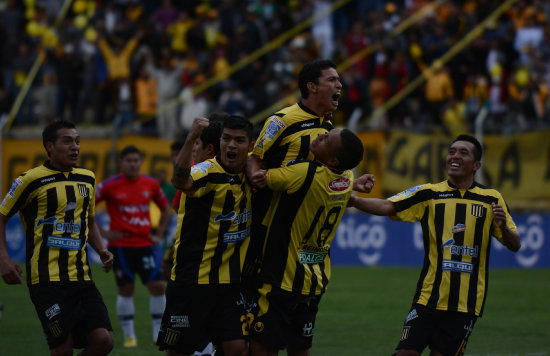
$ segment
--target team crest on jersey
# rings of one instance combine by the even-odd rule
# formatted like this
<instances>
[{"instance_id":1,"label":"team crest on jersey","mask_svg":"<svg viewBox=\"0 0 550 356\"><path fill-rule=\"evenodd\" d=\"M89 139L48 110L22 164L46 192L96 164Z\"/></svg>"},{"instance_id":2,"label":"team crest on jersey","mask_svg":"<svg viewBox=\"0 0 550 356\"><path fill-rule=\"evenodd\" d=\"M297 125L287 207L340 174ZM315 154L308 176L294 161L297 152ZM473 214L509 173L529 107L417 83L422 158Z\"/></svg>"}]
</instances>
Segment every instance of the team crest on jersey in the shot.
<instances>
[{"instance_id":1,"label":"team crest on jersey","mask_svg":"<svg viewBox=\"0 0 550 356\"><path fill-rule=\"evenodd\" d=\"M273 140L274 138L280 130L286 128L286 125L278 118L280 117L273 115L275 116L271 116L268 120L270 121L266 130L264 134L263 138L267 140Z\"/></svg>"},{"instance_id":2,"label":"team crest on jersey","mask_svg":"<svg viewBox=\"0 0 550 356\"><path fill-rule=\"evenodd\" d=\"M201 171L199 172L206 173L208 169L208 168L212 168L215 166L209 161L203 161L191 167L191 173L195 173Z\"/></svg>"},{"instance_id":3,"label":"team crest on jersey","mask_svg":"<svg viewBox=\"0 0 550 356\"><path fill-rule=\"evenodd\" d=\"M82 184L78 183L77 185L79 193L82 197L87 197L88 195L88 189L85 184Z\"/></svg>"},{"instance_id":4,"label":"team crest on jersey","mask_svg":"<svg viewBox=\"0 0 550 356\"><path fill-rule=\"evenodd\" d=\"M349 178L343 176L335 179L329 182L328 187L331 191L336 192L340 192L345 191L349 189L351 183Z\"/></svg>"},{"instance_id":5,"label":"team crest on jersey","mask_svg":"<svg viewBox=\"0 0 550 356\"><path fill-rule=\"evenodd\" d=\"M484 217L486 209L484 208L482 204L472 204L471 209L471 215L474 216L478 218Z\"/></svg>"}]
</instances>

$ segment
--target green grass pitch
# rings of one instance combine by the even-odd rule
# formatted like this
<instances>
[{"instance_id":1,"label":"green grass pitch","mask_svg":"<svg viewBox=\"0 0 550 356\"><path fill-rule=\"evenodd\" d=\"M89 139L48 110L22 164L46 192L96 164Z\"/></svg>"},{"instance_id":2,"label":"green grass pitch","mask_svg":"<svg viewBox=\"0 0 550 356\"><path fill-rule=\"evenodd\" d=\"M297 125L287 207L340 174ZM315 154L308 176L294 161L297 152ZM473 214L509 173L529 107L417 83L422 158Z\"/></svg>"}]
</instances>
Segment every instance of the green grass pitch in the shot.
<instances>
[{"instance_id":1,"label":"green grass pitch","mask_svg":"<svg viewBox=\"0 0 550 356\"><path fill-rule=\"evenodd\" d=\"M364 356L391 355L400 335L401 327L411 302L420 268L358 267L334 267L329 288L321 303L315 329L314 344L311 355L359 355ZM469 356L541 356L550 355L550 277L550 269L492 269L487 302L484 316L477 322L466 351ZM26 286L8 286L0 281L0 301L6 305L0 324L0 355L48 355L48 348L29 296ZM110 355L162 355L151 343L151 324L148 309L148 293L141 284L136 285L136 329L139 345L137 349L123 349L120 326L115 314L116 287L112 273L105 274L96 266L93 273L97 285L104 297L110 313L115 333L115 348Z\"/></svg>"}]
</instances>

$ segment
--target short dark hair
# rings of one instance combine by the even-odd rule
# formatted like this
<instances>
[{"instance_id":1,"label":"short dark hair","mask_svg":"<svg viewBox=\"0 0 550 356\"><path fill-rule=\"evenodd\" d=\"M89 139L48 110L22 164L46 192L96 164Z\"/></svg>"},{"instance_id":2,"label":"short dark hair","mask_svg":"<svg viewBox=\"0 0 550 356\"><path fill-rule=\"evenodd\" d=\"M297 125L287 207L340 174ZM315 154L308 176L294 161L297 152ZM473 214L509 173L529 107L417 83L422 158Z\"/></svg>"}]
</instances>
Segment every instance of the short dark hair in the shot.
<instances>
[{"instance_id":1,"label":"short dark hair","mask_svg":"<svg viewBox=\"0 0 550 356\"><path fill-rule=\"evenodd\" d=\"M351 130L347 129L343 129L340 134L341 140L341 148L338 153L337 156L339 163L338 167L335 168L342 171L355 168L363 158L364 150L363 144L357 135L354 134Z\"/></svg>"},{"instance_id":2,"label":"short dark hair","mask_svg":"<svg viewBox=\"0 0 550 356\"><path fill-rule=\"evenodd\" d=\"M474 146L474 157L475 161L481 161L482 155L482 146L480 142L474 136L467 134L461 134L455 138L451 144L451 145L458 141L466 141L472 143Z\"/></svg>"},{"instance_id":3,"label":"short dark hair","mask_svg":"<svg viewBox=\"0 0 550 356\"><path fill-rule=\"evenodd\" d=\"M128 145L121 150L119 154L119 158L122 159L129 154L136 153L142 156L142 153L136 146L132 145Z\"/></svg>"},{"instance_id":4,"label":"short dark hair","mask_svg":"<svg viewBox=\"0 0 550 356\"><path fill-rule=\"evenodd\" d=\"M253 124L249 120L244 117L240 115L228 115L223 122L223 129L227 128L229 129L244 130L247 134L249 140L253 141Z\"/></svg>"},{"instance_id":5,"label":"short dark hair","mask_svg":"<svg viewBox=\"0 0 550 356\"><path fill-rule=\"evenodd\" d=\"M298 84L302 98L307 98L309 94L307 85L310 81L318 85L318 79L322 74L322 70L329 68L336 68L336 64L330 60L324 59L317 59L304 65L300 71L298 75Z\"/></svg>"},{"instance_id":6,"label":"short dark hair","mask_svg":"<svg viewBox=\"0 0 550 356\"><path fill-rule=\"evenodd\" d=\"M57 131L64 128L73 129L75 128L75 124L70 121L61 119L53 122L47 125L44 129L42 133L43 145L46 150L48 157L51 156L46 147L46 143L49 142L55 143L57 139Z\"/></svg>"}]
</instances>

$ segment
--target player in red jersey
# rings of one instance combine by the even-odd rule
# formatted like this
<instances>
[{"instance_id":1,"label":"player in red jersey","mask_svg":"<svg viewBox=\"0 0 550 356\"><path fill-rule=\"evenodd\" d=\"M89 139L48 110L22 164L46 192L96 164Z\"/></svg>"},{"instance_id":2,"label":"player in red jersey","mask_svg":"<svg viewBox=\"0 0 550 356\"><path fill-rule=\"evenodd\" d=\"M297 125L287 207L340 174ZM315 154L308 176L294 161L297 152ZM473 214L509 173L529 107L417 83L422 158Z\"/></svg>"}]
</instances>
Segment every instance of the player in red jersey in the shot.
<instances>
[{"instance_id":1,"label":"player in red jersey","mask_svg":"<svg viewBox=\"0 0 550 356\"><path fill-rule=\"evenodd\" d=\"M142 154L135 146L131 145L124 148L120 153L119 162L121 173L102 182L98 187L96 195L96 204L105 200L110 220L110 230L100 228L102 235L109 240L109 249L115 257L114 270L118 291L116 308L124 335L124 347L137 347L137 341L134 330L134 303L133 299L135 274L139 274L142 281L147 287L151 293L149 307L153 320L153 341L156 341L165 304L165 291L163 275L160 261L153 244L159 243L163 238L171 212L170 206L161 189L160 185L154 178L141 174ZM152 200L161 210L160 220L156 232L152 234L152 226L150 216L150 204Z\"/></svg>"}]
</instances>

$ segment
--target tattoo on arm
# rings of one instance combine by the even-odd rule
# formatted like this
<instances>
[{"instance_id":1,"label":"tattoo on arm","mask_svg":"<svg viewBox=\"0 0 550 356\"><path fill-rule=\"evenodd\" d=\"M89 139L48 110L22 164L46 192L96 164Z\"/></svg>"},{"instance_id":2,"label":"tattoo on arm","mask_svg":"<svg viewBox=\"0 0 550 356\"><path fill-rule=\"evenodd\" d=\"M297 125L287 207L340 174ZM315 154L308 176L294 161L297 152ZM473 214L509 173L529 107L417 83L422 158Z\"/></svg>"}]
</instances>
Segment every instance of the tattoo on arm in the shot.
<instances>
[{"instance_id":1,"label":"tattoo on arm","mask_svg":"<svg viewBox=\"0 0 550 356\"><path fill-rule=\"evenodd\" d=\"M182 167L176 164L174 166L174 176L180 179L185 179L189 177L190 175L190 170L192 170L188 167Z\"/></svg>"}]
</instances>

